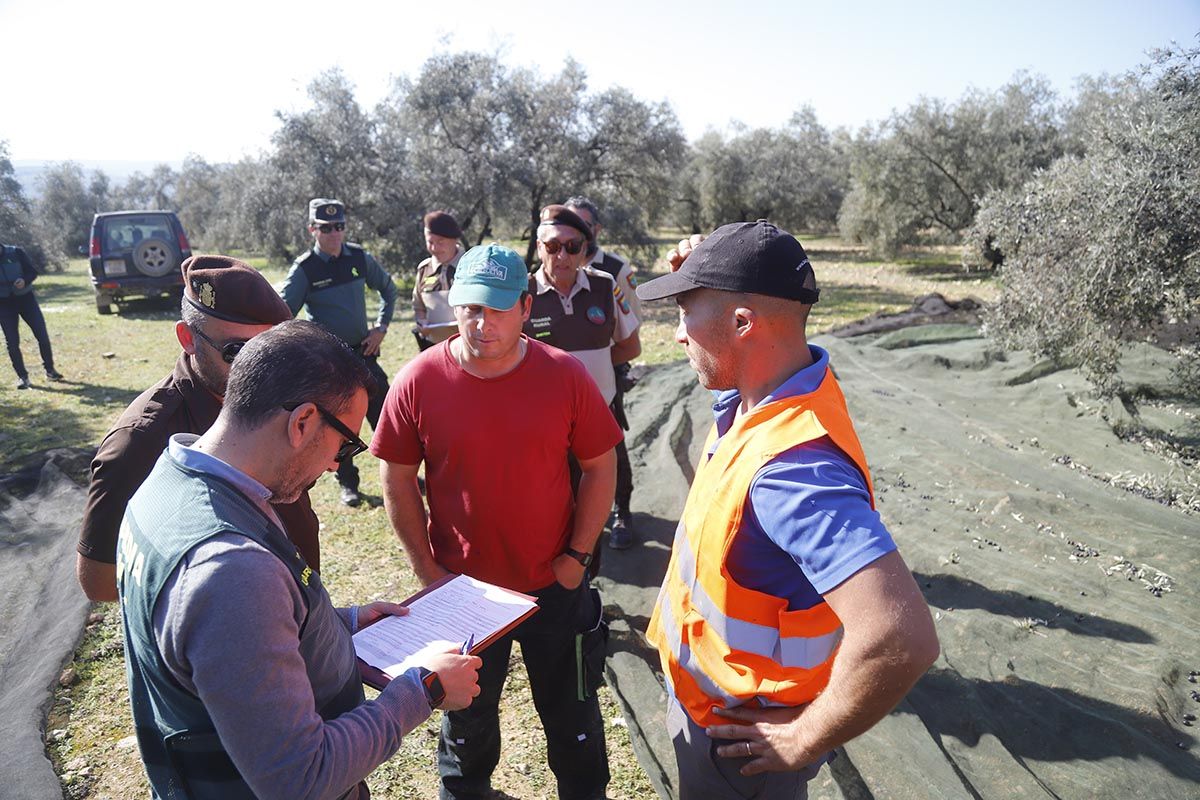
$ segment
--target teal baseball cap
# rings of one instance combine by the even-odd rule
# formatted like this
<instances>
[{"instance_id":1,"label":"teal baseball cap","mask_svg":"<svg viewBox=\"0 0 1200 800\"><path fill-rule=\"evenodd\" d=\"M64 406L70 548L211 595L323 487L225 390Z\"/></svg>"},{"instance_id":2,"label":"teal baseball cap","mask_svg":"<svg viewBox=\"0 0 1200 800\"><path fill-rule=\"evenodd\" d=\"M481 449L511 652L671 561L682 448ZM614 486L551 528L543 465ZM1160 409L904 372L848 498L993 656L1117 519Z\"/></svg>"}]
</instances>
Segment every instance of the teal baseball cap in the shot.
<instances>
[{"instance_id":1,"label":"teal baseball cap","mask_svg":"<svg viewBox=\"0 0 1200 800\"><path fill-rule=\"evenodd\" d=\"M448 301L451 306L480 305L496 310L505 311L511 309L517 302L522 292L528 291L529 273L523 260L514 250L495 243L473 247L461 257L455 271L454 281L449 292Z\"/></svg>"}]
</instances>

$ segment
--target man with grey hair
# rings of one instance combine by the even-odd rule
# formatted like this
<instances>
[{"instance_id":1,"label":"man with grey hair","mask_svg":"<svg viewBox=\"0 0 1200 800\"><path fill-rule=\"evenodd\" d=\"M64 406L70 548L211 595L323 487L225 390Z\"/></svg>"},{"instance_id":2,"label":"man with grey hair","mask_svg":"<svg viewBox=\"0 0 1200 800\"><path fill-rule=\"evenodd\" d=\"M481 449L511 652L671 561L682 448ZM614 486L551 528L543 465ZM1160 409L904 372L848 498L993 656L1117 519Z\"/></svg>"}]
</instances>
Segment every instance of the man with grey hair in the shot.
<instances>
[{"instance_id":1,"label":"man with grey hair","mask_svg":"<svg viewBox=\"0 0 1200 800\"><path fill-rule=\"evenodd\" d=\"M182 350L172 372L133 401L104 437L92 462L92 471L77 550L77 579L90 601L112 601L117 599L115 570L117 531L129 500L150 471L173 433L203 433L213 424L220 410L231 364L247 341L293 315L259 271L236 259L219 255L194 255L181 265L185 287L181 304L181 319L174 328ZM310 567L320 570L318 521L306 491L296 501L276 507L288 535Z\"/></svg>"},{"instance_id":2,"label":"man with grey hair","mask_svg":"<svg viewBox=\"0 0 1200 800\"><path fill-rule=\"evenodd\" d=\"M248 341L230 371L225 402L215 423L204 435L176 434L129 505L119 534L118 587L122 610L129 693L139 747L155 797L223 798L234 797L369 797L364 778L399 748L402 737L426 719L434 708L465 709L477 693L478 658L451 650L421 654L417 665L391 681L374 701L366 702L351 635L386 614L404 614L404 608L388 602L335 610L319 575L305 564L285 536L272 502L294 502L319 475L367 448L358 436L374 381L368 369L338 338L310 321L288 321Z\"/></svg>"}]
</instances>

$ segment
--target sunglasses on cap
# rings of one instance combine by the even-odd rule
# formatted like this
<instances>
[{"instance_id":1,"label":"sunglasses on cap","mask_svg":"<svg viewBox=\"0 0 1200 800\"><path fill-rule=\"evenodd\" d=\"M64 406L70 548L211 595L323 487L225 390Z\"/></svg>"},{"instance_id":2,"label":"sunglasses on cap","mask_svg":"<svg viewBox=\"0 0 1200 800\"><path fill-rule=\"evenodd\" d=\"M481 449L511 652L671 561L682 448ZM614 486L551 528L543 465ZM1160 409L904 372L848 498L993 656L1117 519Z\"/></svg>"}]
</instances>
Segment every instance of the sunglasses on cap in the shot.
<instances>
[{"instance_id":1,"label":"sunglasses on cap","mask_svg":"<svg viewBox=\"0 0 1200 800\"><path fill-rule=\"evenodd\" d=\"M556 255L561 249L565 249L568 254L573 255L579 254L582 250L585 244L584 239L573 239L563 242L556 239L544 240L539 239L539 243L546 249L547 254L552 255Z\"/></svg>"},{"instance_id":2,"label":"sunglasses on cap","mask_svg":"<svg viewBox=\"0 0 1200 800\"><path fill-rule=\"evenodd\" d=\"M312 227L320 232L327 235L333 231L344 231L346 226L342 221L337 223L313 223Z\"/></svg>"},{"instance_id":3,"label":"sunglasses on cap","mask_svg":"<svg viewBox=\"0 0 1200 800\"><path fill-rule=\"evenodd\" d=\"M339 464L367 450L368 445L335 416L318 404L313 403L321 418L338 433L342 435L345 439L336 452L334 459ZM301 403L281 406L283 409L290 412L295 410Z\"/></svg>"},{"instance_id":4,"label":"sunglasses on cap","mask_svg":"<svg viewBox=\"0 0 1200 800\"><path fill-rule=\"evenodd\" d=\"M220 353L223 361L228 364L232 364L236 357L248 341L244 339L236 339L230 340L222 344L216 342L197 328L189 326L192 333L197 336L215 350Z\"/></svg>"}]
</instances>

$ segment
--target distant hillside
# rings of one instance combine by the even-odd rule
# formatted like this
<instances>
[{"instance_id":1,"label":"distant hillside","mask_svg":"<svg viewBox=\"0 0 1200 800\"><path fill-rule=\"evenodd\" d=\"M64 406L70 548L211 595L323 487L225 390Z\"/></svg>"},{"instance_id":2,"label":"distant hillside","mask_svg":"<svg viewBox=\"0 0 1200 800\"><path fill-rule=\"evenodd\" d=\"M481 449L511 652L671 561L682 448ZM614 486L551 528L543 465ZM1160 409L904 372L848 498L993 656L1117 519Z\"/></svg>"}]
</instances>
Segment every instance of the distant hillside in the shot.
<instances>
[{"instance_id":1,"label":"distant hillside","mask_svg":"<svg viewBox=\"0 0 1200 800\"><path fill-rule=\"evenodd\" d=\"M87 174L99 169L107 175L114 186L124 183L135 172L149 172L162 161L106 160L76 160ZM32 200L40 196L40 178L48 167L61 162L45 160L13 160L15 177L20 182L26 197ZM166 162L173 170L179 170L182 166L182 161Z\"/></svg>"}]
</instances>

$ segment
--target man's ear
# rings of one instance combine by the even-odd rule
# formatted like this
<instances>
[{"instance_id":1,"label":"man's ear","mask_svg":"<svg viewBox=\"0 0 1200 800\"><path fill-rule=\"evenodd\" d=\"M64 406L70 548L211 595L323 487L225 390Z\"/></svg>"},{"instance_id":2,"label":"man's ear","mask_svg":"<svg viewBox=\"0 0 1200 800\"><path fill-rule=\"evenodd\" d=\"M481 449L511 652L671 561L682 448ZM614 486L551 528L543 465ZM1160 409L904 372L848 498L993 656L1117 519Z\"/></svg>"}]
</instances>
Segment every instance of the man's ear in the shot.
<instances>
[{"instance_id":1,"label":"man's ear","mask_svg":"<svg viewBox=\"0 0 1200 800\"><path fill-rule=\"evenodd\" d=\"M302 403L289 413L286 422L286 431L289 442L293 448L299 449L320 423L319 413L313 403Z\"/></svg>"},{"instance_id":2,"label":"man's ear","mask_svg":"<svg viewBox=\"0 0 1200 800\"><path fill-rule=\"evenodd\" d=\"M180 320L176 322L175 331L179 342L183 350L190 355L194 355L197 347L195 339L192 332L188 326L184 321Z\"/></svg>"},{"instance_id":3,"label":"man's ear","mask_svg":"<svg viewBox=\"0 0 1200 800\"><path fill-rule=\"evenodd\" d=\"M750 332L756 322L756 312L752 309L738 306L732 310L737 335L744 335Z\"/></svg>"}]
</instances>

